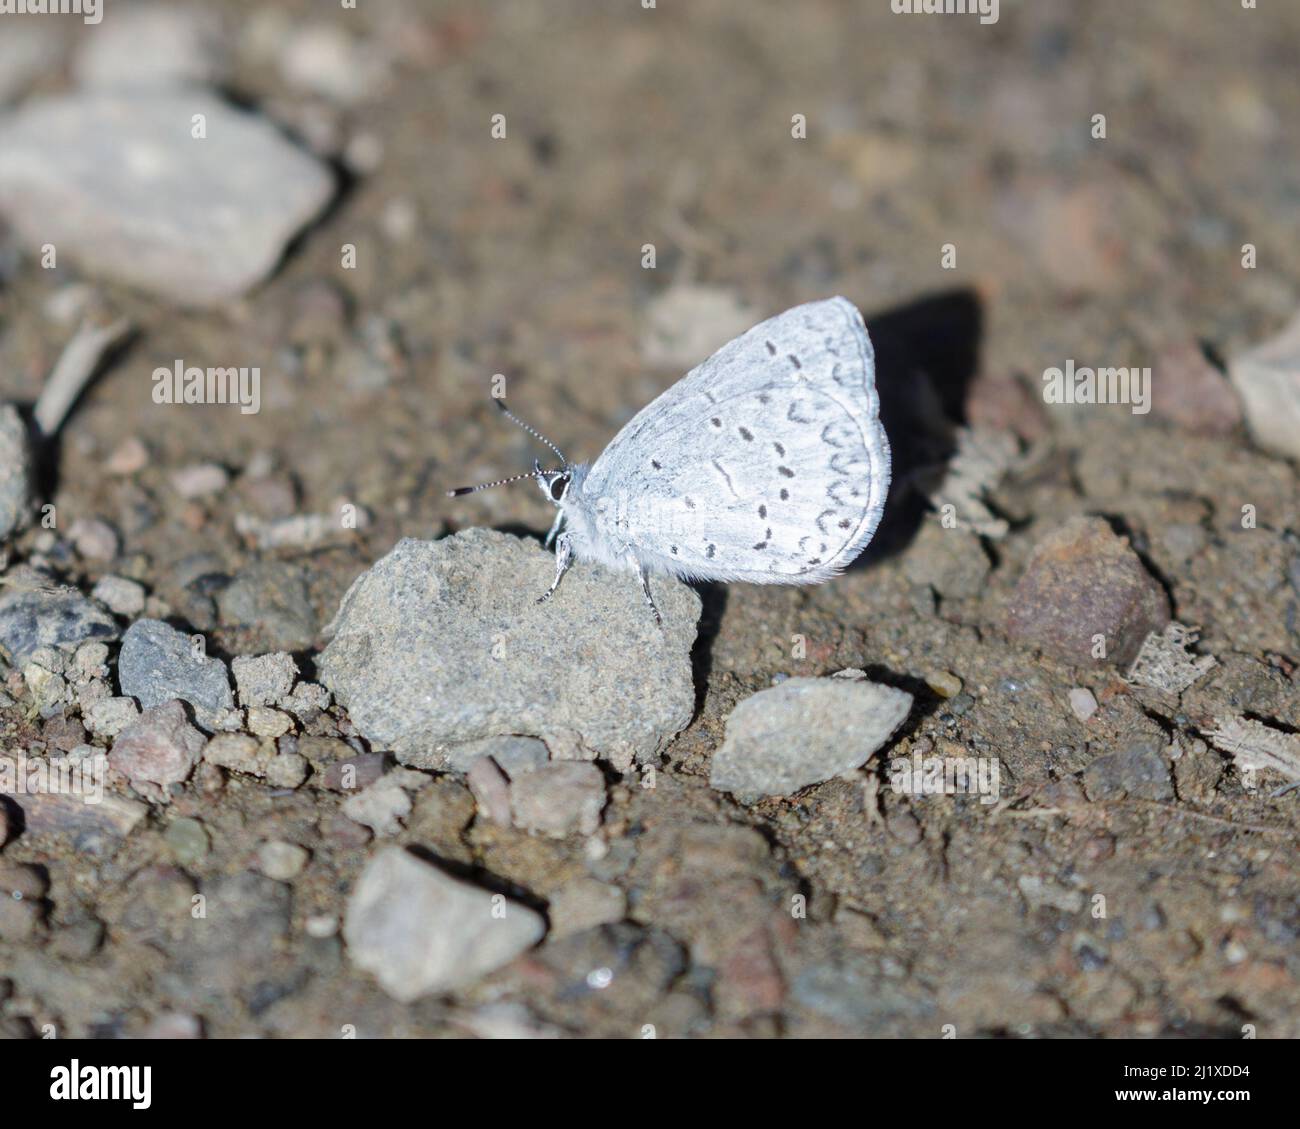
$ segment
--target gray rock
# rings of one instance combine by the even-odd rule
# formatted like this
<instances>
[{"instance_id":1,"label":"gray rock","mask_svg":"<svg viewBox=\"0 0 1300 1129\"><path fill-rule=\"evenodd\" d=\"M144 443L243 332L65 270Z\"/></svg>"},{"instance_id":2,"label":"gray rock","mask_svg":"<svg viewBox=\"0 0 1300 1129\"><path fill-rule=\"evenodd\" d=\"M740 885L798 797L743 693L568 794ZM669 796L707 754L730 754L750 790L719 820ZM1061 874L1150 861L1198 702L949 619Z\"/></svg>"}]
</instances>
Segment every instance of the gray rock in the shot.
<instances>
[{"instance_id":1,"label":"gray rock","mask_svg":"<svg viewBox=\"0 0 1300 1129\"><path fill-rule=\"evenodd\" d=\"M108 641L118 637L119 629L112 617L101 607L72 588L35 588L23 586L0 587L0 643L18 667L22 667L35 650L46 646L70 649L88 640Z\"/></svg>"},{"instance_id":2,"label":"gray rock","mask_svg":"<svg viewBox=\"0 0 1300 1129\"><path fill-rule=\"evenodd\" d=\"M86 723L91 732L99 736L114 738L135 722L141 711L133 698L123 696L104 698L94 702L85 712Z\"/></svg>"},{"instance_id":3,"label":"gray rock","mask_svg":"<svg viewBox=\"0 0 1300 1129\"><path fill-rule=\"evenodd\" d=\"M97 582L92 591L92 597L102 603L116 614L127 618L137 616L144 610L146 597L145 589L139 583L123 577L112 575L106 575Z\"/></svg>"},{"instance_id":4,"label":"gray rock","mask_svg":"<svg viewBox=\"0 0 1300 1129\"><path fill-rule=\"evenodd\" d=\"M201 306L223 302L244 293L273 270L290 238L321 211L334 192L334 180L324 165L292 145L266 120L237 110L205 93L154 91L137 94L84 93L29 101L0 124L0 209L30 244L52 243L88 268L182 305ZM206 137L192 136L194 116L202 114Z\"/></svg>"},{"instance_id":5,"label":"gray rock","mask_svg":"<svg viewBox=\"0 0 1300 1129\"><path fill-rule=\"evenodd\" d=\"M577 934L595 927L620 921L626 916L627 898L622 888L588 877L579 877L568 882L551 896L548 912L551 923L550 937L552 941Z\"/></svg>"},{"instance_id":6,"label":"gray rock","mask_svg":"<svg viewBox=\"0 0 1300 1129\"><path fill-rule=\"evenodd\" d=\"M1125 794L1145 799L1165 801L1174 799L1174 791L1168 762L1154 741L1143 741L1123 750L1098 757L1090 763L1083 773L1084 789L1089 799L1094 801L1104 797Z\"/></svg>"},{"instance_id":7,"label":"gray rock","mask_svg":"<svg viewBox=\"0 0 1300 1129\"><path fill-rule=\"evenodd\" d=\"M793 678L757 693L739 704L727 720L725 740L714 756L710 774L710 786L746 798L791 793L858 768L883 746L907 717L914 699L904 691L866 681L860 672L844 672L832 678Z\"/></svg>"},{"instance_id":8,"label":"gray rock","mask_svg":"<svg viewBox=\"0 0 1300 1129\"><path fill-rule=\"evenodd\" d=\"M447 748L441 764L428 766L463 773L468 772L474 761L489 755L510 779L546 764L549 759L549 753L544 742L536 738L511 735L487 738L453 745Z\"/></svg>"},{"instance_id":9,"label":"gray rock","mask_svg":"<svg viewBox=\"0 0 1300 1129\"><path fill-rule=\"evenodd\" d=\"M193 818L183 817L175 820L170 824L164 834L164 840L176 861L182 866L191 867L201 863L211 851L211 838L201 821Z\"/></svg>"},{"instance_id":10,"label":"gray rock","mask_svg":"<svg viewBox=\"0 0 1300 1129\"><path fill-rule=\"evenodd\" d=\"M144 709L151 709L174 698L190 702L200 724L212 728L224 712L233 708L234 702L225 665L218 659L208 656L193 644L191 638L160 620L143 619L134 623L125 634L118 660L119 683L123 694L136 698Z\"/></svg>"},{"instance_id":11,"label":"gray rock","mask_svg":"<svg viewBox=\"0 0 1300 1129\"><path fill-rule=\"evenodd\" d=\"M539 735L557 757L578 758L603 755L620 765L653 753L690 721L695 699L690 657L701 605L694 591L676 581L657 577L651 582L665 625L658 627L645 606L635 576L584 564L573 567L552 602L535 603L554 577L553 557L535 543L477 528L434 542L405 539L349 588L332 626L333 639L318 661L318 674L348 712L355 727L372 742L400 752L501 734Z\"/></svg>"},{"instance_id":12,"label":"gray rock","mask_svg":"<svg viewBox=\"0 0 1300 1129\"><path fill-rule=\"evenodd\" d=\"M134 786L152 784L165 797L168 788L187 779L200 758L205 742L204 736L188 722L184 709L180 702L173 700L144 712L140 718L123 729L114 742L109 758L110 766L127 776Z\"/></svg>"},{"instance_id":13,"label":"gray rock","mask_svg":"<svg viewBox=\"0 0 1300 1129\"><path fill-rule=\"evenodd\" d=\"M22 809L26 834L58 833L76 838L86 835L115 839L126 837L148 812L148 806L144 803L109 794L104 794L98 803L87 803L81 795L51 792L39 792L30 794L18 793L4 797Z\"/></svg>"},{"instance_id":14,"label":"gray rock","mask_svg":"<svg viewBox=\"0 0 1300 1129\"><path fill-rule=\"evenodd\" d=\"M16 409L10 404L0 404L0 542L24 526L30 517L31 485L33 470L33 456L26 425Z\"/></svg>"},{"instance_id":15,"label":"gray rock","mask_svg":"<svg viewBox=\"0 0 1300 1129\"><path fill-rule=\"evenodd\" d=\"M303 571L299 566L286 562L270 560L259 562L240 572L218 595L217 602L220 619L223 624L250 631L259 645L274 651L289 651L306 649L312 645L317 632L317 619L310 601Z\"/></svg>"},{"instance_id":16,"label":"gray rock","mask_svg":"<svg viewBox=\"0 0 1300 1129\"><path fill-rule=\"evenodd\" d=\"M510 786L510 805L514 825L522 830L555 838L563 838L571 834L591 835L599 828L601 813L607 800L603 774L594 764L582 762L552 762L520 775Z\"/></svg>"},{"instance_id":17,"label":"gray rock","mask_svg":"<svg viewBox=\"0 0 1300 1129\"><path fill-rule=\"evenodd\" d=\"M1249 428L1256 442L1264 449L1287 458L1300 460L1300 316L1297 316L1278 336L1257 346L1231 361L1229 369L1231 381L1241 396Z\"/></svg>"},{"instance_id":18,"label":"gray rock","mask_svg":"<svg viewBox=\"0 0 1300 1129\"><path fill-rule=\"evenodd\" d=\"M281 652L258 656L239 656L232 659L231 667L235 680L241 705L245 707L276 705L290 695L299 672L296 662L289 653Z\"/></svg>"},{"instance_id":19,"label":"gray rock","mask_svg":"<svg viewBox=\"0 0 1300 1129\"><path fill-rule=\"evenodd\" d=\"M427 994L450 991L470 984L510 961L537 942L546 930L542 918L533 910L456 879L398 847L381 850L365 867L349 899L343 930L353 964L373 974L388 994L405 1004Z\"/></svg>"}]
</instances>

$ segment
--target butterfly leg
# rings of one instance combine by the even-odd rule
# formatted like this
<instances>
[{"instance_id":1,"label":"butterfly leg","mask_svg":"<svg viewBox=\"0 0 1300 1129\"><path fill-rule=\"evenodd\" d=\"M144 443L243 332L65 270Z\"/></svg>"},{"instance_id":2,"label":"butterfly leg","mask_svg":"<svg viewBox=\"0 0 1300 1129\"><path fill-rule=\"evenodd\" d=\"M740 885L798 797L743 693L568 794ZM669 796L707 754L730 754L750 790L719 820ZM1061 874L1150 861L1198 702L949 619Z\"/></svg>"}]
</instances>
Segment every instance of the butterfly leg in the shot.
<instances>
[{"instance_id":1,"label":"butterfly leg","mask_svg":"<svg viewBox=\"0 0 1300 1129\"><path fill-rule=\"evenodd\" d=\"M649 572L643 565L639 569L639 574L644 598L646 603L654 616L656 623L661 626L663 622L659 611L656 606L651 593L649 581Z\"/></svg>"},{"instance_id":2,"label":"butterfly leg","mask_svg":"<svg viewBox=\"0 0 1300 1129\"><path fill-rule=\"evenodd\" d=\"M563 533L558 536L556 543L556 576L549 588L536 602L540 604L547 601L553 596L559 585L563 576L572 563L573 558L572 537L570 533Z\"/></svg>"},{"instance_id":3,"label":"butterfly leg","mask_svg":"<svg viewBox=\"0 0 1300 1129\"><path fill-rule=\"evenodd\" d=\"M544 547L550 549L561 529L565 516L563 510L559 510L555 520L550 529L544 541Z\"/></svg>"}]
</instances>

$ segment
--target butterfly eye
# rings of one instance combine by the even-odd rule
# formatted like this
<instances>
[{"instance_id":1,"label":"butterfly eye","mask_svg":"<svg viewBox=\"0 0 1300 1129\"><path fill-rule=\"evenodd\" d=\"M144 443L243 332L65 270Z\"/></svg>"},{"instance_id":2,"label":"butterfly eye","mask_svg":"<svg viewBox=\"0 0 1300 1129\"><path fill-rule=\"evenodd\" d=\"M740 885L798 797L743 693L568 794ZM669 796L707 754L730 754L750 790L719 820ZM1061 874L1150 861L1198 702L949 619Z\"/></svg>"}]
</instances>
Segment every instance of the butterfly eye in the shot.
<instances>
[{"instance_id":1,"label":"butterfly eye","mask_svg":"<svg viewBox=\"0 0 1300 1129\"><path fill-rule=\"evenodd\" d=\"M552 499L557 502L561 501L569 483L569 475L560 475L553 479L550 484L550 491Z\"/></svg>"}]
</instances>

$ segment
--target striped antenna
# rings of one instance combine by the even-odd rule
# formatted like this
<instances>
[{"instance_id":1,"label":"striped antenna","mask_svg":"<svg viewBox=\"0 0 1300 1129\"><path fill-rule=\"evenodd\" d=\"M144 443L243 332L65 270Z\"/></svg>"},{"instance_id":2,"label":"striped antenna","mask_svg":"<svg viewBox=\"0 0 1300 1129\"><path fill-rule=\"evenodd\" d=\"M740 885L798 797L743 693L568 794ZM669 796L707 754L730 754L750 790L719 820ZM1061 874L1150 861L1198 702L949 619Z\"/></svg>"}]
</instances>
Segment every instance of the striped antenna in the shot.
<instances>
[{"instance_id":1,"label":"striped antenna","mask_svg":"<svg viewBox=\"0 0 1300 1129\"><path fill-rule=\"evenodd\" d=\"M447 496L452 497L461 496L482 490L518 481L523 479L536 477L534 471L521 474L495 481L472 486L458 488L447 491Z\"/></svg>"},{"instance_id":2,"label":"striped antenna","mask_svg":"<svg viewBox=\"0 0 1300 1129\"><path fill-rule=\"evenodd\" d=\"M535 429L518 418L508 409L503 398L492 397L494 402L503 415L529 434L550 448L559 458L563 466L568 466L568 461L558 447Z\"/></svg>"}]
</instances>

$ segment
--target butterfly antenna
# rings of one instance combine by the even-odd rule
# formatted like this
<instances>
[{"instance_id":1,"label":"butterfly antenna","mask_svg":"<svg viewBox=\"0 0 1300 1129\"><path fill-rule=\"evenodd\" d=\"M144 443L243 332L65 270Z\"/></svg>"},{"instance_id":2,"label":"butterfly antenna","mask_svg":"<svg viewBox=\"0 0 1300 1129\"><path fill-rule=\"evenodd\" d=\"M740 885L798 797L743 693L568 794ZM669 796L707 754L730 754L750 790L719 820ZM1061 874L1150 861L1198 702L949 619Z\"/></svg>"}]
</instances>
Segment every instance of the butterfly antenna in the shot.
<instances>
[{"instance_id":1,"label":"butterfly antenna","mask_svg":"<svg viewBox=\"0 0 1300 1129\"><path fill-rule=\"evenodd\" d=\"M535 472L528 472L499 480L473 486L461 487L447 491L447 496L452 497L462 496L482 490L519 481L523 479L535 477Z\"/></svg>"},{"instance_id":2,"label":"butterfly antenna","mask_svg":"<svg viewBox=\"0 0 1300 1129\"><path fill-rule=\"evenodd\" d=\"M494 402L503 415L529 434L550 448L559 458L563 466L568 466L568 461L558 447L535 429L521 420L510 411L502 398L493 397Z\"/></svg>"}]
</instances>

